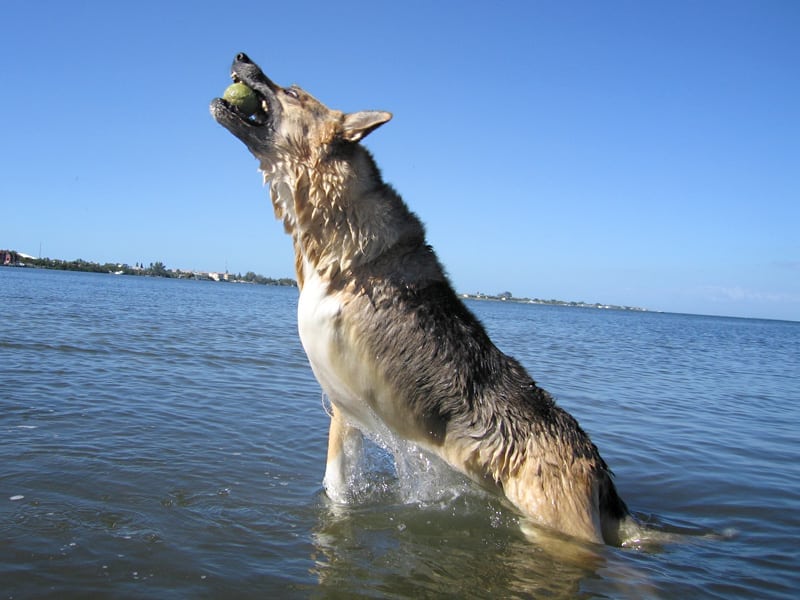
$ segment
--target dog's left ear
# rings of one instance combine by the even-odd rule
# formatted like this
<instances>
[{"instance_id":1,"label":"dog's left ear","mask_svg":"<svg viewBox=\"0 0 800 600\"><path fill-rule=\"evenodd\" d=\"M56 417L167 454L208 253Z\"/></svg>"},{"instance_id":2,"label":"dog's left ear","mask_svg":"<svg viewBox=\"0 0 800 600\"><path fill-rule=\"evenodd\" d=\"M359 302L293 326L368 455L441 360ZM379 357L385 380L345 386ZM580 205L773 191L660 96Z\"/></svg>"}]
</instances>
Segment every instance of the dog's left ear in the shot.
<instances>
[{"instance_id":1,"label":"dog's left ear","mask_svg":"<svg viewBox=\"0 0 800 600\"><path fill-rule=\"evenodd\" d=\"M360 112L345 114L343 121L343 131L342 136L345 140L356 142L360 140L383 124L389 121L392 117L391 113L383 111L358 111Z\"/></svg>"}]
</instances>

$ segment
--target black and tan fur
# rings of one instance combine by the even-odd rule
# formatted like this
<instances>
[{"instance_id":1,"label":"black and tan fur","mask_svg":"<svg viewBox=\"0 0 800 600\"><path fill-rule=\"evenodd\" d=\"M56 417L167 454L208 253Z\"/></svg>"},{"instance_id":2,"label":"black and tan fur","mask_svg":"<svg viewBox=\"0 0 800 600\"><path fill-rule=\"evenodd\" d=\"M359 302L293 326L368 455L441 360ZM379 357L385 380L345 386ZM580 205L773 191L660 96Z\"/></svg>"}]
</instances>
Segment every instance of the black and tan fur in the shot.
<instances>
[{"instance_id":1,"label":"black and tan fur","mask_svg":"<svg viewBox=\"0 0 800 600\"><path fill-rule=\"evenodd\" d=\"M258 92L263 108L249 119L223 100L214 100L210 108L214 118L244 142L260 163L276 212L293 240L300 297L298 304L299 333L313 370L333 406L325 486L333 500L347 500L347 441L359 439L359 430L384 431L417 444L482 485L503 494L526 517L540 525L592 542L619 543L619 525L629 514L613 483L610 471L586 433L518 363L495 347L479 321L456 296L433 250L426 241L423 225L381 176L371 155L358 141L391 118L389 112L367 111L347 114L329 109L298 87L283 88L270 81L248 57L240 53L232 65L232 76Z\"/></svg>"}]
</instances>

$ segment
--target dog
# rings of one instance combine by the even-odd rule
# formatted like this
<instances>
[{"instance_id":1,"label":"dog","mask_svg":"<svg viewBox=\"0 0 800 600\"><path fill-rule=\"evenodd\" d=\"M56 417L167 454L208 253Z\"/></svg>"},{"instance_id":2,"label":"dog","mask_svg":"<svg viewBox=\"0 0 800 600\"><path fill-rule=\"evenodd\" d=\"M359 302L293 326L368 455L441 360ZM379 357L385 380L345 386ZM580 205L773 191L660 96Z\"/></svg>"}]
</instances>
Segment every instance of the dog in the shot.
<instances>
[{"instance_id":1,"label":"dog","mask_svg":"<svg viewBox=\"0 0 800 600\"><path fill-rule=\"evenodd\" d=\"M558 406L548 392L539 387L518 361L498 350L479 321L459 299L426 237L423 224L382 176L372 156L359 141L393 118L390 112L370 110L348 113L330 109L298 86L282 87L270 80L243 52L233 60L231 77L255 91L261 107L249 117L224 99L216 98L209 107L215 120L243 142L258 161L269 189L275 213L292 239L298 288L298 330L312 370L332 406L324 487L331 500L348 501L348 444L358 444L362 432L387 432L441 458L455 470L506 498L532 524L590 542L620 544L620 526L630 513L616 490L611 472L595 446L573 417Z\"/></svg>"}]
</instances>

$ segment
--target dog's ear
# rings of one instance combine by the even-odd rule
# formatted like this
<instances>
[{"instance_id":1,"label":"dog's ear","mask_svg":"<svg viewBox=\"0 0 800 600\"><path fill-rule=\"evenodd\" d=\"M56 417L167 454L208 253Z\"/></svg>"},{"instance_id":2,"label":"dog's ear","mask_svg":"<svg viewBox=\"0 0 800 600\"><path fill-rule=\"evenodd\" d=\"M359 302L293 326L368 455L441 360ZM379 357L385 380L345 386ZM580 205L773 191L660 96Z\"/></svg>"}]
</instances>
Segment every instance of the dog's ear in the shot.
<instances>
[{"instance_id":1,"label":"dog's ear","mask_svg":"<svg viewBox=\"0 0 800 600\"><path fill-rule=\"evenodd\" d=\"M357 142L383 124L389 121L392 117L391 113L383 111L361 111L359 112L346 114L343 119L343 130L342 137L349 141Z\"/></svg>"}]
</instances>

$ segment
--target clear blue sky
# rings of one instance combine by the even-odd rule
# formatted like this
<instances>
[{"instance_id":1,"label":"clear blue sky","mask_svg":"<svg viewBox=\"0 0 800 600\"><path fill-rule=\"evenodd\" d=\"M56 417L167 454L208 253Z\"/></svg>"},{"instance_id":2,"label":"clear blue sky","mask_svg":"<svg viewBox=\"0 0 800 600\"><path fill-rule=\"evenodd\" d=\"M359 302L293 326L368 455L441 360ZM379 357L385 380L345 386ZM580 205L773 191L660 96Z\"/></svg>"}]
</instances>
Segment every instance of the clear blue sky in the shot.
<instances>
[{"instance_id":1,"label":"clear blue sky","mask_svg":"<svg viewBox=\"0 0 800 600\"><path fill-rule=\"evenodd\" d=\"M427 225L429 238L459 291L636 305L656 310L800 320L800 3L794 0L411 2L170 2L10 1L0 4L0 72L4 81L0 104L0 247L56 258L133 263L161 261L173 268L294 276L290 241L275 220L254 159L208 112L208 103L228 85L229 64L236 51L246 51L277 83L301 85L330 106L348 111L371 108L393 111L394 119L366 140L387 178Z\"/></svg>"}]
</instances>

